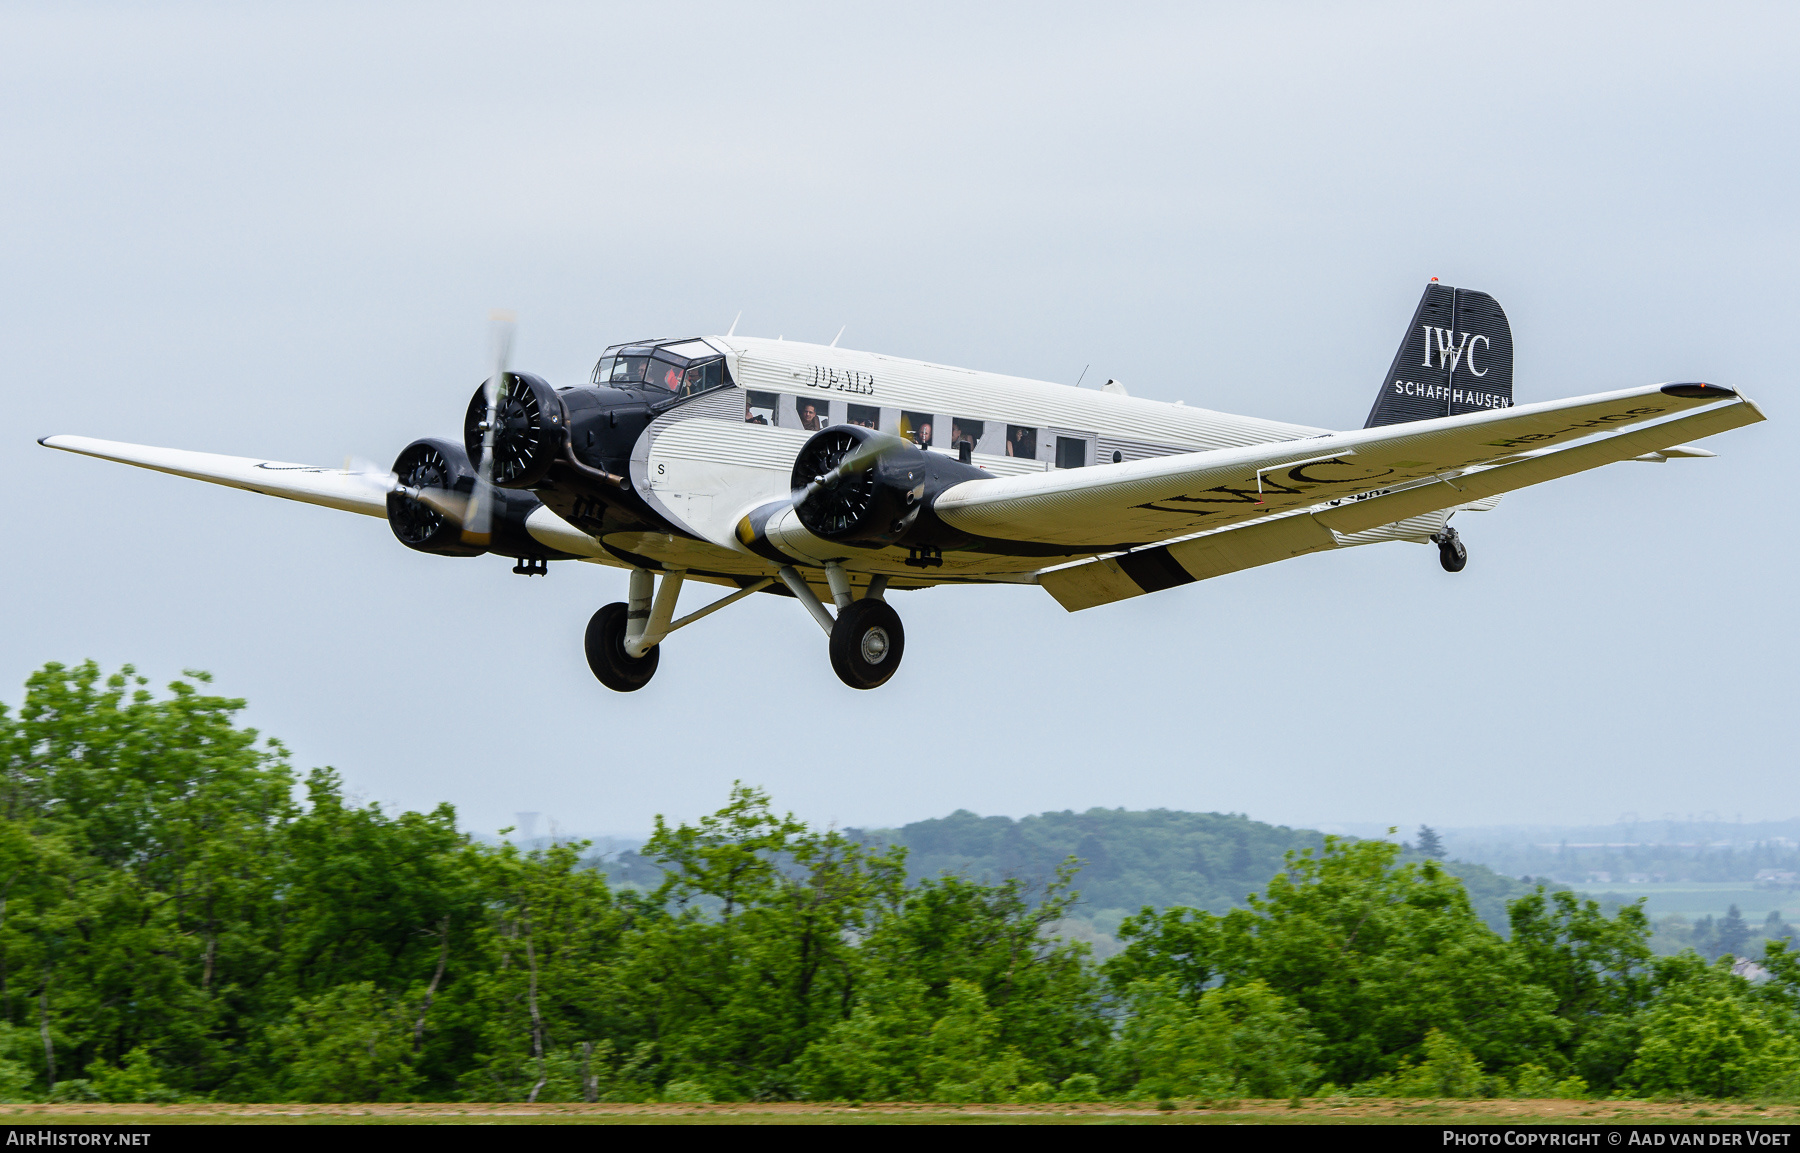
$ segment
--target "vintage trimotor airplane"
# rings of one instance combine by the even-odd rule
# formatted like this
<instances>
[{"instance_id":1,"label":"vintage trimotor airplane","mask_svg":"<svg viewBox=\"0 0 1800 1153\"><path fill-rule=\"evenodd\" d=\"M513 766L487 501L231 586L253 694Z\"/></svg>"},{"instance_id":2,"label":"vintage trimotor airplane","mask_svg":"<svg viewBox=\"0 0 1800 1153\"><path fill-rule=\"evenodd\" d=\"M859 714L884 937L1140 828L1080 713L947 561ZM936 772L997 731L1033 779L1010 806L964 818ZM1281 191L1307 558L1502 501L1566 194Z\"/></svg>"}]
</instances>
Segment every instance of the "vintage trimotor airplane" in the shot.
<instances>
[{"instance_id":1,"label":"vintage trimotor airplane","mask_svg":"<svg viewBox=\"0 0 1800 1153\"><path fill-rule=\"evenodd\" d=\"M1764 419L1757 407L1728 388L1706 383L1657 384L1563 400L1514 405L1511 327L1490 295L1429 283L1363 429L1337 432L1130 397L1116 381L1091 390L787 340L726 336L642 341L606 349L587 384L559 389L537 376L507 371L511 318L497 317L494 364L467 409L461 442L422 438L402 450L390 471L312 467L63 436L43 437L46 446L385 519L403 545L440 556L512 556L517 574L543 574L550 560L583 560L628 569L629 600L600 607L586 627L585 651L594 675L611 690L634 691L651 680L666 636L756 591L792 596L826 630L833 669L853 689L887 682L901 662L905 634L886 594L948 583L1039 584L1071 612L1312 552L1386 541L1436 543L1444 569L1461 571L1468 555L1450 517L1493 507L1504 492L1618 461L1713 456L1684 442ZM735 588L731 594L677 619L675 603L687 580Z\"/></svg>"}]
</instances>

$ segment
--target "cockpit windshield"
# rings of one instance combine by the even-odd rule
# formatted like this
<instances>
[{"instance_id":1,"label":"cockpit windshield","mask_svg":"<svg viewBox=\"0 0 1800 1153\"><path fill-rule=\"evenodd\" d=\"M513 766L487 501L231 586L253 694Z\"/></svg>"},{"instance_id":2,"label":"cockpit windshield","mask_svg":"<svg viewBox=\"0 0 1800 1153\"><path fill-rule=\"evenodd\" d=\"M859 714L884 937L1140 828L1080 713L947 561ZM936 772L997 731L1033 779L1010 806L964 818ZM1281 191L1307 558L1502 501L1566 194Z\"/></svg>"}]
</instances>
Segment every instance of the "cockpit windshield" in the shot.
<instances>
[{"instance_id":1,"label":"cockpit windshield","mask_svg":"<svg viewBox=\"0 0 1800 1153\"><path fill-rule=\"evenodd\" d=\"M722 355L703 340L694 339L669 342L649 342L608 348L597 364L591 379L592 383L665 395L688 396L731 384Z\"/></svg>"}]
</instances>

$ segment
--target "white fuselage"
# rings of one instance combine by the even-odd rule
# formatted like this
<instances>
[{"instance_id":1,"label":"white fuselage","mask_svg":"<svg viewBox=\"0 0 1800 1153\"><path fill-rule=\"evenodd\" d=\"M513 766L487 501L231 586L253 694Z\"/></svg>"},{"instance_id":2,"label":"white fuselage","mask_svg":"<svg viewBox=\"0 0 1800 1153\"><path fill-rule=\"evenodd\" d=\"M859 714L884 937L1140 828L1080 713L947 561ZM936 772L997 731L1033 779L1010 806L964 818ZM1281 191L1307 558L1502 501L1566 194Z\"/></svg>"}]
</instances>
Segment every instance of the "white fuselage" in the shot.
<instances>
[{"instance_id":1,"label":"white fuselage","mask_svg":"<svg viewBox=\"0 0 1800 1153\"><path fill-rule=\"evenodd\" d=\"M790 495L792 463L812 433L836 424L865 424L955 456L958 439L973 442L972 463L999 476L1136 460L1164 455L1298 439L1327 431L1108 392L813 344L744 337L714 337L707 342L724 351L735 387L697 397L658 418L637 442L631 466L633 486L673 523L712 545L735 552L747 571L767 566L745 552L733 533L749 510ZM971 554L945 558L946 575L1011 574L1043 566L1044 560ZM653 555L686 547L676 541L651 541L635 538L614 544ZM905 572L897 556L863 558L871 570ZM791 535L788 543L806 553L806 539Z\"/></svg>"}]
</instances>

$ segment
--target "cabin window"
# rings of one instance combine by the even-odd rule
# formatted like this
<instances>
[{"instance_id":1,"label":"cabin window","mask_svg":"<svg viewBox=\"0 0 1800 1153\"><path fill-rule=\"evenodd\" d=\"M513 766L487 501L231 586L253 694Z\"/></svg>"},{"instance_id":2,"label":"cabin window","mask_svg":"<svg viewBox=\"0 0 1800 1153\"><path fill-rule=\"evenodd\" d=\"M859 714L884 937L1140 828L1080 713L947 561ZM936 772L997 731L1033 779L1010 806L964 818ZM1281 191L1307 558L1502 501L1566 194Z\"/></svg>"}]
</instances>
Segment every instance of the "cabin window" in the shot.
<instances>
[{"instance_id":1,"label":"cabin window","mask_svg":"<svg viewBox=\"0 0 1800 1153\"><path fill-rule=\"evenodd\" d=\"M810 396L797 396L795 400L795 409L800 428L806 431L820 431L829 425L829 414L828 401Z\"/></svg>"},{"instance_id":2,"label":"cabin window","mask_svg":"<svg viewBox=\"0 0 1800 1153\"><path fill-rule=\"evenodd\" d=\"M899 434L904 438L913 440L920 447L931 447L934 441L934 415L929 413L902 411L900 415L900 423Z\"/></svg>"},{"instance_id":3,"label":"cabin window","mask_svg":"<svg viewBox=\"0 0 1800 1153\"><path fill-rule=\"evenodd\" d=\"M778 393L747 391L746 396L745 422L749 424L768 425L776 425L777 419Z\"/></svg>"},{"instance_id":4,"label":"cabin window","mask_svg":"<svg viewBox=\"0 0 1800 1153\"><path fill-rule=\"evenodd\" d=\"M848 404L848 410L847 423L871 429L878 429L880 421L880 409L875 406Z\"/></svg>"},{"instance_id":5,"label":"cabin window","mask_svg":"<svg viewBox=\"0 0 1800 1153\"><path fill-rule=\"evenodd\" d=\"M1080 438L1059 435L1056 439L1056 467L1060 469L1082 467L1087 464L1087 440Z\"/></svg>"},{"instance_id":6,"label":"cabin window","mask_svg":"<svg viewBox=\"0 0 1800 1153\"><path fill-rule=\"evenodd\" d=\"M979 444L986 430L986 421L954 416L951 423L951 446L955 447L964 443L970 444L972 449Z\"/></svg>"},{"instance_id":7,"label":"cabin window","mask_svg":"<svg viewBox=\"0 0 1800 1153\"><path fill-rule=\"evenodd\" d=\"M1038 430L1034 427L1007 425L1005 456L1033 460L1037 460L1037 448L1036 443Z\"/></svg>"}]
</instances>

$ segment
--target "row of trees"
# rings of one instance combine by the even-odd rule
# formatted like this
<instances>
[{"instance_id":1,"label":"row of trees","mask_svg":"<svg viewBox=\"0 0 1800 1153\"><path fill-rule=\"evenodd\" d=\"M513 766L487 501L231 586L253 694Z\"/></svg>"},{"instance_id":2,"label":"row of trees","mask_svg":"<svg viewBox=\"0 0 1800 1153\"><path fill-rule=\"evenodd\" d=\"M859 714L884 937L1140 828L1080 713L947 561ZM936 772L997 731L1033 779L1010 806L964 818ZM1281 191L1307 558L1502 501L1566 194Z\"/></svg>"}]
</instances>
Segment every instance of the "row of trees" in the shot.
<instances>
[{"instance_id":1,"label":"row of trees","mask_svg":"<svg viewBox=\"0 0 1800 1153\"><path fill-rule=\"evenodd\" d=\"M1335 840L1293 854L1246 909L1147 909L1123 925L1124 952L1097 966L1085 947L1047 934L1077 900L1073 862L1035 886L952 876L907 880L904 848L865 845L777 813L758 790L737 787L722 810L693 824L659 825L642 853L663 870L655 889L611 886L570 844L530 853L478 844L457 831L451 809L397 814L350 802L329 769L297 782L281 747L234 723L242 702L210 695L198 673L158 697L128 669L109 678L92 664L35 673L22 707L0 719L0 1097L135 1100L204 1096L235 1100L1021 1099L1334 1093L1443 1095L1665 1092L1729 1095L1780 1090L1800 1075L1792 1027L1800 1007L1800 965L1780 946L1770 949L1771 980L1756 986L1695 955L1655 959L1636 906L1605 917L1594 903L1540 890L1513 903L1510 935L1497 934L1477 916L1462 885L1433 860L1405 862L1391 842Z\"/></svg>"}]
</instances>

